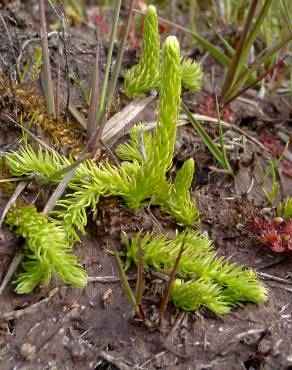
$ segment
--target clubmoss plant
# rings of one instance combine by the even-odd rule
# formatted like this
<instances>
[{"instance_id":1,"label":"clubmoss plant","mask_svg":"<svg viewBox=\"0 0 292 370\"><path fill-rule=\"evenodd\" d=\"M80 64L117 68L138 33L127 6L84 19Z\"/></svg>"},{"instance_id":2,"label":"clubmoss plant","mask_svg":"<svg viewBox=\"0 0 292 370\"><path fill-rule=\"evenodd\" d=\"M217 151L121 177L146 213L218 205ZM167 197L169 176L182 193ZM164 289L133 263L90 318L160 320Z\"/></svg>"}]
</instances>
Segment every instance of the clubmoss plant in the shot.
<instances>
[{"instance_id":1,"label":"clubmoss plant","mask_svg":"<svg viewBox=\"0 0 292 370\"><path fill-rule=\"evenodd\" d=\"M115 152L118 157L123 160L131 162L137 160L141 166L144 161L142 152L144 149L144 157L148 158L151 156L152 144L153 146L152 139L152 135L150 130L146 130L143 124L140 123L133 126L133 128L129 134L130 140L127 142L120 144L117 148ZM143 148L141 149L141 143Z\"/></svg>"},{"instance_id":2,"label":"clubmoss plant","mask_svg":"<svg viewBox=\"0 0 292 370\"><path fill-rule=\"evenodd\" d=\"M160 186L156 188L152 202L153 203L162 207L166 212L174 217L180 225L185 226L195 225L199 220L199 214L196 205L195 200L191 199L189 189L190 189L194 173L194 162L192 158L186 161L178 172L173 183L169 181L165 178L161 179ZM139 124L135 126L130 134L130 141L118 146L116 153L121 159L129 161L137 161L142 164L143 162L143 157L139 148L139 134L143 126ZM152 139L151 135L149 131L145 131L143 134L143 147L147 158L151 157Z\"/></svg>"},{"instance_id":3,"label":"clubmoss plant","mask_svg":"<svg viewBox=\"0 0 292 370\"><path fill-rule=\"evenodd\" d=\"M79 165L67 187L72 191L57 203L57 207L51 214L57 223L65 228L68 235L73 242L79 240L76 230L84 234L87 221L87 207L94 209L99 201L100 196L122 196L129 193L128 183L130 174L133 176L139 167L138 163L134 164L126 162L118 168L107 163L99 166L90 159ZM15 176L35 176L42 184L58 184L63 178L65 174L56 176L54 175L74 162L71 158L67 158L55 152L51 153L46 150L43 151L40 149L36 152L29 146L16 152L9 153L6 157L7 164L11 173Z\"/></svg>"},{"instance_id":4,"label":"clubmoss plant","mask_svg":"<svg viewBox=\"0 0 292 370\"><path fill-rule=\"evenodd\" d=\"M159 87L159 72L160 44L158 29L158 22L156 9L154 6L150 5L147 10L145 18L143 44L140 62L125 73L125 89L128 96L136 96L155 88Z\"/></svg>"},{"instance_id":5,"label":"clubmoss plant","mask_svg":"<svg viewBox=\"0 0 292 370\"><path fill-rule=\"evenodd\" d=\"M138 96L152 89L158 89L164 83L161 81L160 70L160 41L156 8L152 5L150 5L147 10L145 18L144 27L143 43L141 57L138 64L126 71L124 85L126 93L130 97ZM181 83L183 87L191 91L196 92L200 90L202 78L203 74L199 64L188 58L182 58L181 63L182 76L181 77Z\"/></svg>"},{"instance_id":6,"label":"clubmoss plant","mask_svg":"<svg viewBox=\"0 0 292 370\"><path fill-rule=\"evenodd\" d=\"M69 184L69 188L73 191L57 203L57 207L51 214L66 231L73 242L79 240L77 232L85 233L85 226L87 222L87 208L95 209L100 197L115 196L121 196L129 208L139 208L146 199L152 199L154 204L161 205L164 210L175 217L181 225L186 226L191 225L198 221L198 213L194 202L190 198L189 191L194 169L193 161L188 161L179 172L173 184L167 179L166 175L172 164L172 160L176 135L176 127L180 105L181 83L180 54L179 45L176 37L168 37L163 47L161 71L161 84L158 108L158 123L155 132L147 136L147 161L143 160L137 149L137 135L132 135L132 148L129 152L128 157L132 161L125 161L118 167L107 164L98 166L94 162L89 160L79 166ZM31 147L21 149L18 153L9 153L6 158L11 172L14 176L29 175L36 175L45 183L51 182L55 184L62 180L62 176L52 176L57 172L72 163L73 159L68 159L56 153L43 152L39 150L36 154Z\"/></svg>"},{"instance_id":7,"label":"clubmoss plant","mask_svg":"<svg viewBox=\"0 0 292 370\"><path fill-rule=\"evenodd\" d=\"M188 159L183 165L179 171L178 171L173 184L170 184L169 192L170 196L166 200L161 202L162 207L166 212L170 214L176 219L179 224L183 226L195 224L199 221L199 215L195 200L191 199L190 193L189 189L190 189L194 173L194 163L193 159Z\"/></svg>"},{"instance_id":8,"label":"clubmoss plant","mask_svg":"<svg viewBox=\"0 0 292 370\"><path fill-rule=\"evenodd\" d=\"M181 279L175 279L170 295L170 298L174 305L186 311L194 311L201 307L205 307L219 316L222 316L230 311L231 307L227 302L222 299L222 289L219 285L212 282L201 279L195 280L185 281Z\"/></svg>"},{"instance_id":9,"label":"clubmoss plant","mask_svg":"<svg viewBox=\"0 0 292 370\"><path fill-rule=\"evenodd\" d=\"M87 283L87 276L85 270L80 266L76 257L70 252L71 249L66 232L62 227L57 225L53 222L49 222L45 216L37 211L34 206L16 206L11 209L6 217L6 222L10 227L14 228L17 234L25 238L25 252L26 261L22 264L25 272L18 275L16 282L17 283L16 292L20 294L28 294L40 283L47 286L52 276L56 275L62 282L79 288L84 287Z\"/></svg>"},{"instance_id":10,"label":"clubmoss plant","mask_svg":"<svg viewBox=\"0 0 292 370\"><path fill-rule=\"evenodd\" d=\"M176 126L178 118L178 112L180 105L181 83L180 56L180 51L178 42L175 37L171 36L167 38L163 47L161 71L161 84L158 107L157 125L152 142L152 149L149 157L146 162L143 162L141 166L135 181L131 182L132 186L130 197L127 197L127 202L130 208L137 208L144 199L151 197L157 188L161 186L161 181L165 182L165 177L166 173L170 168L172 164L172 160L176 135Z\"/></svg>"},{"instance_id":11,"label":"clubmoss plant","mask_svg":"<svg viewBox=\"0 0 292 370\"><path fill-rule=\"evenodd\" d=\"M200 66L197 62L192 60L188 58L183 58L181 62L182 74L182 85L184 88L193 92L198 92L201 88L201 84L203 76L203 74L202 70Z\"/></svg>"},{"instance_id":12,"label":"clubmoss plant","mask_svg":"<svg viewBox=\"0 0 292 370\"><path fill-rule=\"evenodd\" d=\"M173 182L168 179L168 172L172 165L178 115L180 105L182 71L179 44L175 37L169 36L164 43L161 58L157 126L154 132L144 132L143 136L145 152L143 156L138 145L142 126L136 127L130 137L130 143L122 146L117 150L124 161L119 167L108 164L98 165L89 159L79 166L68 185L71 193L57 203L57 207L50 215L55 219L51 223L34 209L28 209L29 220L11 211L7 217L7 223L11 226L15 226L17 233L26 237L31 259L24 267L27 271L18 278L20 286L17 292L28 292L41 281L46 284L53 273L59 276L62 281L80 287L84 282L75 270L81 271L74 256L72 256L70 273L75 277L67 276L68 269L62 270L63 262L68 256L69 243L79 239L77 232L84 233L87 220L87 207L95 208L101 196L121 196L128 207L135 208L140 207L146 199L162 207L165 211L174 216L182 226L189 226L198 221L198 214L195 203L190 198L189 190L194 172L194 163L192 159L186 161L178 172ZM212 248L212 243L199 232L185 231L171 241L167 241L165 235L154 238L148 233L142 239L139 233L131 243L127 241L127 266L131 261L138 262L138 244L140 239L144 253L143 260L144 269L150 266L166 274L172 270L182 244L184 249L178 264L177 272L182 281L176 281L170 296L175 305L192 310L203 304L218 315L226 313L232 307L244 301L259 302L266 299L266 291L257 281L254 273L249 270L244 270L222 257L217 257ZM74 162L71 158L67 159L59 154L39 151L35 153L29 146L17 153L11 153L6 156L9 169L13 175L37 175L43 182L56 184L62 180L63 175L54 175ZM46 230L46 235L56 234L60 247L59 251L56 240L51 249L47 250L47 244L40 244L44 235L41 230Z\"/></svg>"},{"instance_id":13,"label":"clubmoss plant","mask_svg":"<svg viewBox=\"0 0 292 370\"><path fill-rule=\"evenodd\" d=\"M135 175L137 172L138 163L136 166L131 164L127 165L121 165L119 168L108 164L98 166L89 160L88 165L88 171L85 177L79 180L78 184L69 185L74 192L68 194L65 198L57 202L58 208L51 213L66 230L74 242L79 240L76 230L82 232L80 233L85 234L85 227L87 223L87 208L89 207L94 210L101 196L105 197L114 196L129 197L131 189L129 187L129 174Z\"/></svg>"},{"instance_id":14,"label":"clubmoss plant","mask_svg":"<svg viewBox=\"0 0 292 370\"><path fill-rule=\"evenodd\" d=\"M221 300L230 306L240 305L243 301L258 302L266 301L267 292L260 282L257 281L255 273L249 269L245 270L237 265L229 262L226 258L217 256L213 249L211 241L198 232L187 230L182 233L177 235L175 239L171 240L167 240L165 236L160 236L154 237L147 232L142 238L140 232L130 242L128 238L125 238L125 243L127 250L127 260L126 267L128 267L132 261L137 265L138 247L139 240L143 250L143 260L144 268L152 267L161 272L168 273L173 266L181 244L184 240L184 252L181 257L178 269L178 275L185 279L202 279L207 282L214 283L221 287Z\"/></svg>"},{"instance_id":15,"label":"clubmoss plant","mask_svg":"<svg viewBox=\"0 0 292 370\"><path fill-rule=\"evenodd\" d=\"M10 171L13 175L18 177L23 176L33 176L38 177L39 181L46 183L58 184L63 177L58 177L48 182L48 178L54 174L72 163L72 160L60 155L56 152L49 153L47 150L43 151L40 147L35 152L31 146L27 145L27 146L20 148L18 152L12 152L8 154L5 158Z\"/></svg>"}]
</instances>

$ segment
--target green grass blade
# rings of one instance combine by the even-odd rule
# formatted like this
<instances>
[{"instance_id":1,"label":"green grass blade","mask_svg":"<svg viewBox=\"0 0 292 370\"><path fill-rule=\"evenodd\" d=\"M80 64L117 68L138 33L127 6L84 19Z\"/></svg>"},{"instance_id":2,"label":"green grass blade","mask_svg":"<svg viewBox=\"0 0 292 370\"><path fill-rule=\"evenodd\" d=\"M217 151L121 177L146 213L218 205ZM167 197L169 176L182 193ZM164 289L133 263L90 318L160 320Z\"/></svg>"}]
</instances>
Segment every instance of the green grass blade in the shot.
<instances>
[{"instance_id":1,"label":"green grass blade","mask_svg":"<svg viewBox=\"0 0 292 370\"><path fill-rule=\"evenodd\" d=\"M138 242L138 255L137 274L136 294L136 298L137 304L140 306L142 304L143 284L143 258L142 253L143 253L140 239Z\"/></svg>"},{"instance_id":2,"label":"green grass blade","mask_svg":"<svg viewBox=\"0 0 292 370\"><path fill-rule=\"evenodd\" d=\"M288 5L286 1L287 0L281 0L280 3L281 1L282 12L288 26L291 33L292 33L292 18L288 16L291 15L291 10L290 10ZM291 2L290 3L291 5ZM291 8L292 10L292 7Z\"/></svg>"},{"instance_id":3,"label":"green grass blade","mask_svg":"<svg viewBox=\"0 0 292 370\"><path fill-rule=\"evenodd\" d=\"M244 28L240 38L236 46L235 54L234 55L223 85L221 99L224 99L224 97L228 92L233 85L235 77L238 73L239 66L242 64L242 58L243 52L246 48L245 42L247 38L248 32L251 26L252 20L254 16L258 2L260 0L253 0L250 7L247 18L245 22Z\"/></svg>"},{"instance_id":4,"label":"green grass blade","mask_svg":"<svg viewBox=\"0 0 292 370\"><path fill-rule=\"evenodd\" d=\"M231 57L233 57L235 52L234 48L230 45L226 39L218 32L215 30L216 35L217 35L226 51Z\"/></svg>"},{"instance_id":5,"label":"green grass blade","mask_svg":"<svg viewBox=\"0 0 292 370\"><path fill-rule=\"evenodd\" d=\"M209 41L198 34L190 31L183 27L183 29L189 33L204 49L210 52L215 59L225 67L229 67L231 63L231 59L224 54L217 48L211 43Z\"/></svg>"},{"instance_id":6,"label":"green grass blade","mask_svg":"<svg viewBox=\"0 0 292 370\"><path fill-rule=\"evenodd\" d=\"M221 149L221 151L225 164L224 168L228 169L231 171L232 171L231 167L226 155L225 147L223 137L223 133L221 121L220 116L219 106L217 98L217 95L216 98L216 106L218 125L219 137Z\"/></svg>"},{"instance_id":7,"label":"green grass blade","mask_svg":"<svg viewBox=\"0 0 292 370\"><path fill-rule=\"evenodd\" d=\"M223 106L227 104L227 101L230 101L231 97L236 95L237 93L245 83L251 84L255 79L253 73L259 69L264 64L276 53L286 45L292 38L292 32L288 36L267 51L263 56L247 67L244 68L241 72L233 86L220 102L220 105Z\"/></svg>"},{"instance_id":8,"label":"green grass blade","mask_svg":"<svg viewBox=\"0 0 292 370\"><path fill-rule=\"evenodd\" d=\"M95 130L96 130L98 121L98 113L99 91L99 42L97 45L96 55L93 72L92 82L92 87L90 97L90 103L88 111L87 124L87 129L86 136L87 134L87 139L88 141Z\"/></svg>"},{"instance_id":9,"label":"green grass blade","mask_svg":"<svg viewBox=\"0 0 292 370\"><path fill-rule=\"evenodd\" d=\"M287 54L276 63L270 68L261 74L253 81L240 90L234 95L229 98L226 102L225 105L227 105L228 104L239 96L241 95L249 89L253 87L260 81L265 78L268 74L270 74L276 69L280 67L287 58L289 55Z\"/></svg>"},{"instance_id":10,"label":"green grass blade","mask_svg":"<svg viewBox=\"0 0 292 370\"><path fill-rule=\"evenodd\" d=\"M114 253L117 261L118 270L121 282L122 287L127 297L129 302L137 314L140 315L139 308L135 297L132 291L128 281L127 278L121 259L116 250L117 249L114 249Z\"/></svg>"},{"instance_id":11,"label":"green grass blade","mask_svg":"<svg viewBox=\"0 0 292 370\"><path fill-rule=\"evenodd\" d=\"M229 170L229 169L226 165L225 158L224 160L224 156L222 153L218 148L200 123L195 120L192 114L184 103L182 101L182 108L190 122L201 138L210 151L216 159L224 169Z\"/></svg>"},{"instance_id":12,"label":"green grass blade","mask_svg":"<svg viewBox=\"0 0 292 370\"><path fill-rule=\"evenodd\" d=\"M109 76L112 58L113 49L117 31L119 17L121 4L121 0L116 0L115 9L116 7L112 28L110 39L109 47L107 56L106 67L104 75L102 87L100 97L100 104L99 108L98 123L102 120L104 113L106 96L107 92Z\"/></svg>"},{"instance_id":13,"label":"green grass blade","mask_svg":"<svg viewBox=\"0 0 292 370\"><path fill-rule=\"evenodd\" d=\"M240 72L243 67L247 57L250 49L259 33L262 25L270 6L272 2L272 0L266 0L264 4L258 17L257 18L255 23L253 27L250 32L243 49L238 64L238 73Z\"/></svg>"},{"instance_id":14,"label":"green grass blade","mask_svg":"<svg viewBox=\"0 0 292 370\"><path fill-rule=\"evenodd\" d=\"M117 82L118 79L121 66L127 40L129 32L132 19L134 5L135 1L134 0L130 0L130 4L128 8L128 14L127 19L124 25L124 28L122 33L117 56L116 61L113 67L112 76L109 85L108 89L106 106L105 110L106 110L105 114L109 113L110 110L112 105L113 100Z\"/></svg>"}]
</instances>

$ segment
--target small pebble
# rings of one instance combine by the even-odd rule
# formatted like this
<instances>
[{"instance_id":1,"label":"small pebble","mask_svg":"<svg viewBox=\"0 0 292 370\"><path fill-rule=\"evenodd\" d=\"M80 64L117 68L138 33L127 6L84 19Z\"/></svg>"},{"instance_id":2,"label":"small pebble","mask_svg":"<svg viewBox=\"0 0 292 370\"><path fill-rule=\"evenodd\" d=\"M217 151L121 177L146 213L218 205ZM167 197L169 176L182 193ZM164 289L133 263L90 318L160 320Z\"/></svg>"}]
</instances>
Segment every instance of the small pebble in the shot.
<instances>
[{"instance_id":1,"label":"small pebble","mask_svg":"<svg viewBox=\"0 0 292 370\"><path fill-rule=\"evenodd\" d=\"M264 339L262 339L259 343L257 348L259 353L265 355L271 352L272 348L272 344L270 340Z\"/></svg>"},{"instance_id":2,"label":"small pebble","mask_svg":"<svg viewBox=\"0 0 292 370\"><path fill-rule=\"evenodd\" d=\"M75 344L74 343L70 349L72 356L74 359L78 359L78 360L82 359L85 353L85 350L83 346Z\"/></svg>"},{"instance_id":3,"label":"small pebble","mask_svg":"<svg viewBox=\"0 0 292 370\"><path fill-rule=\"evenodd\" d=\"M276 223L281 223L285 220L281 217L276 217L272 220Z\"/></svg>"},{"instance_id":4,"label":"small pebble","mask_svg":"<svg viewBox=\"0 0 292 370\"><path fill-rule=\"evenodd\" d=\"M36 347L32 345L29 343L23 343L21 346L20 352L22 357L27 360L29 360L36 352Z\"/></svg>"}]
</instances>

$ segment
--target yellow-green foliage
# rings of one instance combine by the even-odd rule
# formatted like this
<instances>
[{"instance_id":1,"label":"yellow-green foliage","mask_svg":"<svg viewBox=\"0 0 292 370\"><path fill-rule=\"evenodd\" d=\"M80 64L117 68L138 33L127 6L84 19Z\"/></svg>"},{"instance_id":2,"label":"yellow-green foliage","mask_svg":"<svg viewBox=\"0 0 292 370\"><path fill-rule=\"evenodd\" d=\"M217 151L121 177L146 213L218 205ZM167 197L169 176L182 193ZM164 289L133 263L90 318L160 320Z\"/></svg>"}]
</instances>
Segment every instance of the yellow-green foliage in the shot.
<instances>
[{"instance_id":1,"label":"yellow-green foliage","mask_svg":"<svg viewBox=\"0 0 292 370\"><path fill-rule=\"evenodd\" d=\"M25 248L24 250L26 259L23 265L25 272L18 275L16 282L17 283L16 292L21 294L25 293L29 293L40 283L47 286L52 276L56 275L62 282L80 288L85 286L87 282L87 276L85 271L79 264L77 258L70 252L71 250L67 235L63 227L57 225L53 222L49 222L45 216L37 211L34 206L18 206L12 208L6 216L6 223L15 229L16 233L25 239Z\"/></svg>"},{"instance_id":2,"label":"yellow-green foliage","mask_svg":"<svg viewBox=\"0 0 292 370\"><path fill-rule=\"evenodd\" d=\"M128 205L132 208L136 208L140 206L141 202L147 198L150 198L158 187L161 187L161 182L165 180L166 173L170 168L172 164L172 160L176 135L176 128L178 117L178 112L180 105L181 82L180 59L180 53L178 41L175 37L170 36L166 40L163 48L161 72L162 80L158 105L157 126L153 136L151 152L146 162L143 162L136 176L131 183L132 187L131 192L126 199Z\"/></svg>"},{"instance_id":3,"label":"yellow-green foliage","mask_svg":"<svg viewBox=\"0 0 292 370\"><path fill-rule=\"evenodd\" d=\"M197 92L201 89L201 85L203 76L203 74L202 70L200 66L197 62L192 60L188 58L184 58L181 63L182 73L182 84L184 88L193 92Z\"/></svg>"},{"instance_id":4,"label":"yellow-green foliage","mask_svg":"<svg viewBox=\"0 0 292 370\"><path fill-rule=\"evenodd\" d=\"M280 203L279 204L277 208L277 215L282 217L287 220L288 220L292 218L292 197L287 197Z\"/></svg>"},{"instance_id":5,"label":"yellow-green foliage","mask_svg":"<svg viewBox=\"0 0 292 370\"><path fill-rule=\"evenodd\" d=\"M155 237L148 233L143 236L139 232L130 242L128 238L124 238L127 250L127 260L126 267L128 267L132 260L136 265L138 262L138 247L140 242L143 250L143 264L145 269L151 267L163 273L169 273L173 267L177 256L183 242L184 250L178 266L177 274L185 280L176 283L171 294L171 298L176 305L188 310L192 310L202 305L207 307L219 315L228 312L233 306L240 305L245 301L254 302L261 302L266 300L267 296L267 292L263 285L257 280L256 275L252 270L243 268L223 257L219 257L213 250L212 242L199 232L195 232L188 230L178 235L172 240L167 240L166 236L159 236Z\"/></svg>"},{"instance_id":6,"label":"yellow-green foliage","mask_svg":"<svg viewBox=\"0 0 292 370\"><path fill-rule=\"evenodd\" d=\"M147 10L145 18L144 27L143 43L141 57L138 64L126 71L124 85L127 95L131 97L140 95L152 89L157 88L159 89L163 83L160 71L160 46L158 24L157 13L154 6L150 5ZM180 67L182 72L181 83L184 88L194 92L200 91L203 74L200 65L194 61L188 58L182 58Z\"/></svg>"},{"instance_id":7,"label":"yellow-green foliage","mask_svg":"<svg viewBox=\"0 0 292 370\"><path fill-rule=\"evenodd\" d=\"M144 161L138 148L138 127L131 136L131 144L124 144L120 149L120 155L127 160L118 167L107 164L98 166L92 161L87 161L79 166L68 186L73 192L58 202L58 208L52 214L66 230L73 240L78 240L77 231L85 232L84 228L87 222L86 207L95 208L101 196L121 196L128 207L133 208L138 208L147 200L152 199L153 203L162 206L164 210L174 216L182 226L193 225L198 219L198 213L194 203L190 198L188 190L191 184L193 172L193 161L182 167L180 178L185 171L184 178L189 178L183 187L177 180L173 185L166 177L168 171L171 167L175 141L181 90L180 50L176 37L171 36L166 39L163 47L161 67L161 85L158 105L157 126L153 133L144 133L147 160ZM17 176L26 175L36 175L44 182L58 183L62 178L61 176L50 178L55 173L72 163L72 159L68 159L58 154L40 150L35 154L31 147L21 149L18 153L9 153L6 158L11 173Z\"/></svg>"},{"instance_id":8,"label":"yellow-green foliage","mask_svg":"<svg viewBox=\"0 0 292 370\"><path fill-rule=\"evenodd\" d=\"M158 31L158 23L156 9L154 6L150 5L147 10L145 18L143 44L140 62L125 73L125 89L128 96L135 96L140 95L149 90L158 87L159 83L159 71L158 69L160 53L160 43Z\"/></svg>"},{"instance_id":9,"label":"yellow-green foliage","mask_svg":"<svg viewBox=\"0 0 292 370\"><path fill-rule=\"evenodd\" d=\"M191 225L197 223L199 220L199 215L195 200L191 198L190 189L194 173L194 163L193 159L188 159L183 165L179 171L178 171L173 184L170 184L169 193L168 191L169 197L161 201L163 209L174 217L180 225L185 226Z\"/></svg>"},{"instance_id":10,"label":"yellow-green foliage","mask_svg":"<svg viewBox=\"0 0 292 370\"><path fill-rule=\"evenodd\" d=\"M171 291L170 298L174 305L181 308L186 311L193 311L201 307L205 307L214 312L216 315L221 316L229 312L231 307L229 303L222 299L222 287L215 283L202 279L185 281L181 279L176 279L174 283Z\"/></svg>"}]
</instances>

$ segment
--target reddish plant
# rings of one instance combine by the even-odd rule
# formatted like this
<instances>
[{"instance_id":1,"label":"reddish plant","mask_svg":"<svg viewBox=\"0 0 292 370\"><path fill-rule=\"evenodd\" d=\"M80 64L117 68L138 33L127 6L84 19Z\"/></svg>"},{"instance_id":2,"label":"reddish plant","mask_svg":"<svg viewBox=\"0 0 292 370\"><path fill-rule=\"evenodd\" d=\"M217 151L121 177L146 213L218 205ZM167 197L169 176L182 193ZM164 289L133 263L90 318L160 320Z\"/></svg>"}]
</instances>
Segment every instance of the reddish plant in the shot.
<instances>
[{"instance_id":1,"label":"reddish plant","mask_svg":"<svg viewBox=\"0 0 292 370\"><path fill-rule=\"evenodd\" d=\"M217 118L216 107L215 101L214 97L210 96L205 96L201 104L200 104L198 109L198 113L209 117L216 118ZM227 106L220 110L220 119L226 122L231 123L233 122L233 118L230 110L228 106Z\"/></svg>"},{"instance_id":2,"label":"reddish plant","mask_svg":"<svg viewBox=\"0 0 292 370\"><path fill-rule=\"evenodd\" d=\"M273 135L269 134L264 134L259 137L260 142L267 148L268 148L273 155L278 158L281 156L285 148Z\"/></svg>"},{"instance_id":3,"label":"reddish plant","mask_svg":"<svg viewBox=\"0 0 292 370\"><path fill-rule=\"evenodd\" d=\"M251 226L251 228L256 235L258 240L263 244L269 247L273 252L277 253L281 253L288 252L292 253L292 219L285 221L282 218L278 217L270 221L260 219L254 222Z\"/></svg>"},{"instance_id":4,"label":"reddish plant","mask_svg":"<svg viewBox=\"0 0 292 370\"><path fill-rule=\"evenodd\" d=\"M99 9L95 12L94 17L94 21L97 27L100 29L101 33L105 34L108 32L109 28L109 26L104 13L102 10Z\"/></svg>"},{"instance_id":5,"label":"reddish plant","mask_svg":"<svg viewBox=\"0 0 292 370\"><path fill-rule=\"evenodd\" d=\"M282 164L282 171L287 175L290 177L292 177L292 163L288 160L284 160Z\"/></svg>"}]
</instances>

